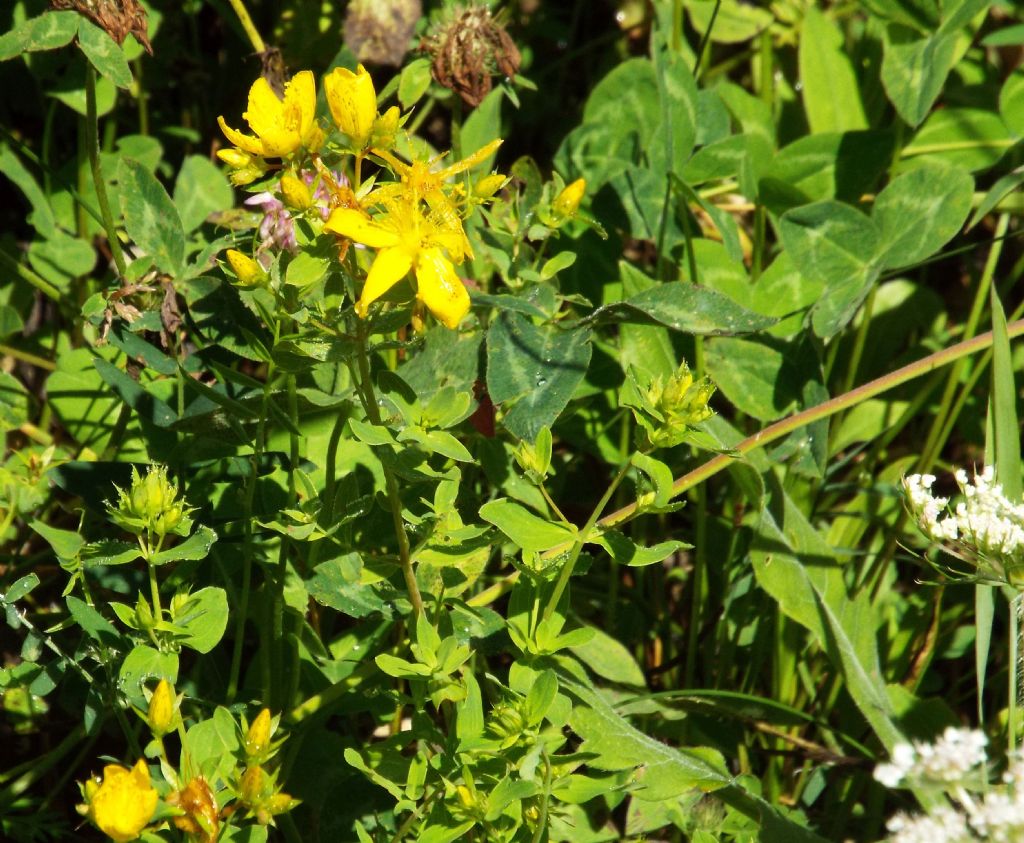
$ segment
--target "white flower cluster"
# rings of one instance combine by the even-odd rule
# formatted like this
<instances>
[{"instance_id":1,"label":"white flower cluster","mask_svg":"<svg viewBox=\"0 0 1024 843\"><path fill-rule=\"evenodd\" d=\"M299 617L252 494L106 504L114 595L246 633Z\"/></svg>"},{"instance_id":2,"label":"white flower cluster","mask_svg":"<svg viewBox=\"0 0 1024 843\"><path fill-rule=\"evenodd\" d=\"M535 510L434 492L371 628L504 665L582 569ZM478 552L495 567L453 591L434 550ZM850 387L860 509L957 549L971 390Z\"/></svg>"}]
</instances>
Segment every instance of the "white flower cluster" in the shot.
<instances>
[{"instance_id":1,"label":"white flower cluster","mask_svg":"<svg viewBox=\"0 0 1024 843\"><path fill-rule=\"evenodd\" d=\"M948 808L941 808L928 815L913 816L901 813L894 816L887 822L887 828L892 834L888 839L890 843L961 843L972 839L969 832L965 815Z\"/></svg>"},{"instance_id":2,"label":"white flower cluster","mask_svg":"<svg viewBox=\"0 0 1024 843\"><path fill-rule=\"evenodd\" d=\"M960 469L954 475L963 497L950 511L948 498L932 496L931 490L936 478L930 474L906 476L902 482L910 508L922 530L937 541L955 545L966 556L976 555L979 561L997 566L995 570L984 571L999 580L1012 582L1014 569L1024 563L1024 502L1013 503L1004 494L1001 486L994 481L994 470L990 465L970 481L966 472Z\"/></svg>"},{"instance_id":3,"label":"white flower cluster","mask_svg":"<svg viewBox=\"0 0 1024 843\"><path fill-rule=\"evenodd\" d=\"M898 787L906 782L917 783L949 784L962 783L970 772L987 761L985 749L987 740L981 731L948 727L934 744L916 742L912 745L904 743L894 746L891 762L876 766L874 777L880 782L890 788Z\"/></svg>"},{"instance_id":4,"label":"white flower cluster","mask_svg":"<svg viewBox=\"0 0 1024 843\"><path fill-rule=\"evenodd\" d=\"M875 778L887 786L894 787L908 780L918 784L940 784L947 788L958 804L956 809L945 806L923 815L896 814L887 822L888 843L964 843L981 840L997 843L1019 843L1024 840L1024 758L1013 759L1003 777L1004 786L986 788L985 794L972 796L968 791L984 785L984 781L967 782L967 775L976 768L986 764L985 739L981 732L948 728L935 744L902 744L895 747L892 762L876 766Z\"/></svg>"}]
</instances>

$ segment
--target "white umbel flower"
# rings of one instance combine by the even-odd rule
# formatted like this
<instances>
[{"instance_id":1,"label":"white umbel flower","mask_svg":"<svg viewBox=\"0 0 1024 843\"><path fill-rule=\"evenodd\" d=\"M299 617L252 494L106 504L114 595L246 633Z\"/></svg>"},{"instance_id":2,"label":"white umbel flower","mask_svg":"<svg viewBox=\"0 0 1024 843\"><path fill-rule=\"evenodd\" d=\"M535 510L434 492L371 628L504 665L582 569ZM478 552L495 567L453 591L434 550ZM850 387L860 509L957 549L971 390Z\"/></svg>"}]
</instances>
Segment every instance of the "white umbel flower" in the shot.
<instances>
[{"instance_id":1,"label":"white umbel flower","mask_svg":"<svg viewBox=\"0 0 1024 843\"><path fill-rule=\"evenodd\" d=\"M948 727L939 739L932 743L916 742L912 745L903 743L895 746L889 763L878 765L874 773L875 779L890 788L897 787L906 782L950 785L962 783L976 768L987 763L986 747L987 739L980 731Z\"/></svg>"},{"instance_id":2,"label":"white umbel flower","mask_svg":"<svg viewBox=\"0 0 1024 843\"><path fill-rule=\"evenodd\" d=\"M887 828L892 833L889 839L890 843L965 843L971 839L965 816L949 808L941 808L928 815L913 816L905 814L897 814L888 821Z\"/></svg>"}]
</instances>

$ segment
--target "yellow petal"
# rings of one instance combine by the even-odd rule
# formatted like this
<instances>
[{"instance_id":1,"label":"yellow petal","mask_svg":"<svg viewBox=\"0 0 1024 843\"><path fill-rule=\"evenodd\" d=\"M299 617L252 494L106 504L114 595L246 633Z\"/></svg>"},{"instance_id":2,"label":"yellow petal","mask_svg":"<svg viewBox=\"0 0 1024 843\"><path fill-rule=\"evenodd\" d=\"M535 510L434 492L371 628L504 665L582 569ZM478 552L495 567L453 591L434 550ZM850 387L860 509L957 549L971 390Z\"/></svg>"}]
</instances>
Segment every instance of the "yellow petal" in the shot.
<instances>
[{"instance_id":1,"label":"yellow petal","mask_svg":"<svg viewBox=\"0 0 1024 843\"><path fill-rule=\"evenodd\" d=\"M503 143L503 139L496 139L465 158L440 171L437 175L441 178L446 178L469 169L483 161L495 152L499 146Z\"/></svg>"},{"instance_id":2,"label":"yellow petal","mask_svg":"<svg viewBox=\"0 0 1024 843\"><path fill-rule=\"evenodd\" d=\"M264 148L262 143L259 138L253 137L245 134L228 126L222 116L218 116L218 122L221 129L224 134L232 144L238 147L243 151L252 155L261 156L265 155Z\"/></svg>"},{"instance_id":3,"label":"yellow petal","mask_svg":"<svg viewBox=\"0 0 1024 843\"><path fill-rule=\"evenodd\" d=\"M243 115L263 144L265 155L275 157L287 155L296 150L302 144L299 131L301 115L295 104L289 104L289 110L294 115L290 120L284 104L277 96L264 78L260 76L250 89L247 110Z\"/></svg>"},{"instance_id":4,"label":"yellow petal","mask_svg":"<svg viewBox=\"0 0 1024 843\"><path fill-rule=\"evenodd\" d=\"M413 263L411 256L404 250L399 248L386 248L379 252L372 265L359 300L356 306L356 312L365 319L370 304L386 292L407 274L412 267Z\"/></svg>"},{"instance_id":5,"label":"yellow petal","mask_svg":"<svg viewBox=\"0 0 1024 843\"><path fill-rule=\"evenodd\" d=\"M285 87L284 98L284 105L286 109L293 108L297 112L299 120L298 131L301 139L305 141L311 136L314 125L316 103L315 80L312 71L302 71L294 76Z\"/></svg>"},{"instance_id":6,"label":"yellow petal","mask_svg":"<svg viewBox=\"0 0 1024 843\"><path fill-rule=\"evenodd\" d=\"M398 244L399 238L395 232L381 225L355 209L347 208L338 208L333 210L324 226L325 230L335 233L367 246L378 249L392 247Z\"/></svg>"},{"instance_id":7,"label":"yellow petal","mask_svg":"<svg viewBox=\"0 0 1024 843\"><path fill-rule=\"evenodd\" d=\"M436 318L451 329L455 329L470 308L470 299L465 287L455 271L454 266L443 254L439 248L429 248L421 251L416 262L416 274L418 285L418 298L423 301Z\"/></svg>"},{"instance_id":8,"label":"yellow petal","mask_svg":"<svg viewBox=\"0 0 1024 843\"><path fill-rule=\"evenodd\" d=\"M558 217L569 217L577 211L585 192L586 186L585 180L581 178L571 183L562 190L552 203L552 210Z\"/></svg>"}]
</instances>

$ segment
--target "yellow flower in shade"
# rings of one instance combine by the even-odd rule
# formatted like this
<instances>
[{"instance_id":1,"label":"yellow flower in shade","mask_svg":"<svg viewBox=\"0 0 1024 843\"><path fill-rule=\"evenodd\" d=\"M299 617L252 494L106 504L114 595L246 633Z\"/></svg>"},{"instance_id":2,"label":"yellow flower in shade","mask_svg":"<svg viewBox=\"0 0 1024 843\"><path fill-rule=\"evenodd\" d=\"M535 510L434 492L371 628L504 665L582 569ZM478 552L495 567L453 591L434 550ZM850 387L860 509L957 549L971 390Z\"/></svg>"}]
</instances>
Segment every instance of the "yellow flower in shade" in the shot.
<instances>
[{"instance_id":1,"label":"yellow flower in shade","mask_svg":"<svg viewBox=\"0 0 1024 843\"><path fill-rule=\"evenodd\" d=\"M458 218L453 220L442 214L424 215L416 202L388 202L386 213L378 218L371 218L362 212L351 208L339 208L334 210L325 224L325 229L364 245L378 250L356 306L359 316L365 318L370 304L385 293L412 270L415 274L417 283L417 297L447 327L454 329L469 310L470 298L446 252L459 262L472 253Z\"/></svg>"},{"instance_id":2,"label":"yellow flower in shade","mask_svg":"<svg viewBox=\"0 0 1024 843\"><path fill-rule=\"evenodd\" d=\"M578 209L586 188L586 183L584 179L580 178L565 187L554 200L552 204L552 210L556 216L563 219L572 216Z\"/></svg>"},{"instance_id":3,"label":"yellow flower in shade","mask_svg":"<svg viewBox=\"0 0 1024 843\"><path fill-rule=\"evenodd\" d=\"M357 150L363 150L370 140L377 115L377 107L376 94L372 79L363 66L359 65L355 73L345 68L336 68L325 77L324 84L327 101L334 121L338 128L348 136Z\"/></svg>"},{"instance_id":4,"label":"yellow flower in shade","mask_svg":"<svg viewBox=\"0 0 1024 843\"><path fill-rule=\"evenodd\" d=\"M149 769L141 758L131 770L118 765L108 765L104 768L102 781L89 780L85 785L85 797L88 804L88 818L107 836L118 843L125 843L136 839L151 819L157 807L158 797L156 790L151 786Z\"/></svg>"},{"instance_id":5,"label":"yellow flower in shade","mask_svg":"<svg viewBox=\"0 0 1024 843\"><path fill-rule=\"evenodd\" d=\"M315 121L316 93L314 75L309 71L302 71L294 76L286 85L283 100L278 98L269 84L262 76L250 88L247 111L242 115L256 136L247 135L228 126L222 116L217 121L228 140L243 152L262 157L282 157L292 154L301 147L316 148L323 136Z\"/></svg>"},{"instance_id":6,"label":"yellow flower in shade","mask_svg":"<svg viewBox=\"0 0 1024 843\"><path fill-rule=\"evenodd\" d=\"M209 785L203 777L199 776L192 779L184 788L170 796L167 801L184 812L172 819L174 826L190 835L190 838L199 840L203 843L211 843L217 839L219 827L219 814L216 799Z\"/></svg>"},{"instance_id":7,"label":"yellow flower in shade","mask_svg":"<svg viewBox=\"0 0 1024 843\"><path fill-rule=\"evenodd\" d=\"M287 207L297 210L303 211L311 207L313 203L313 197L309 187L303 180L287 173L281 178L280 187L282 196Z\"/></svg>"}]
</instances>

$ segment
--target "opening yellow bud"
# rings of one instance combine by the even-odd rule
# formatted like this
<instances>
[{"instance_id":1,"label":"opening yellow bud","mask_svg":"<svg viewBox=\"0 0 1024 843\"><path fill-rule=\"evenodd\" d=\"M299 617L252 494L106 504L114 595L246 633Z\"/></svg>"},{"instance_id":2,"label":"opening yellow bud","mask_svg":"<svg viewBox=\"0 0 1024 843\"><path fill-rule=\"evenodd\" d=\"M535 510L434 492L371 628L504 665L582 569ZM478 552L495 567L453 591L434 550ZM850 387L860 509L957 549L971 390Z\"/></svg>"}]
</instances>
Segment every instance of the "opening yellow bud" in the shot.
<instances>
[{"instance_id":1,"label":"opening yellow bud","mask_svg":"<svg viewBox=\"0 0 1024 843\"><path fill-rule=\"evenodd\" d=\"M263 708L247 730L244 747L247 756L251 757L261 755L268 749L272 733L272 719L269 709Z\"/></svg>"},{"instance_id":2,"label":"opening yellow bud","mask_svg":"<svg viewBox=\"0 0 1024 843\"><path fill-rule=\"evenodd\" d=\"M477 181L473 188L473 194L475 198L482 200L490 199L507 183L508 178L501 174L492 174L483 177Z\"/></svg>"},{"instance_id":3,"label":"opening yellow bud","mask_svg":"<svg viewBox=\"0 0 1024 843\"><path fill-rule=\"evenodd\" d=\"M166 679L161 679L150 699L147 718L147 722L154 736L161 737L172 729L173 725L175 709L175 697L173 688Z\"/></svg>"},{"instance_id":4,"label":"opening yellow bud","mask_svg":"<svg viewBox=\"0 0 1024 843\"><path fill-rule=\"evenodd\" d=\"M337 68L325 77L324 84L327 100L332 116L337 127L351 139L353 147L357 150L363 150L370 139L377 114L376 95L372 79L363 66L359 65L355 73L345 68Z\"/></svg>"},{"instance_id":5,"label":"opening yellow bud","mask_svg":"<svg viewBox=\"0 0 1024 843\"><path fill-rule=\"evenodd\" d=\"M586 183L584 179L580 178L565 187L554 200L552 207L554 214L560 217L567 218L574 214L578 209L586 189Z\"/></svg>"}]
</instances>

